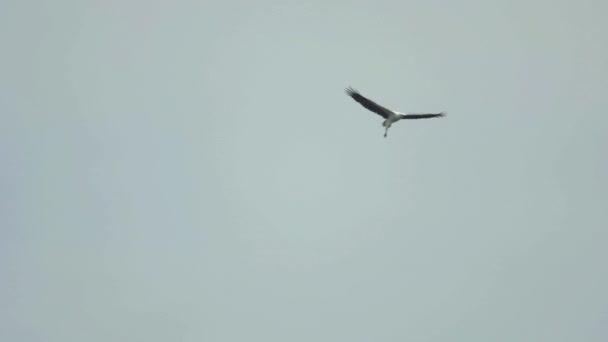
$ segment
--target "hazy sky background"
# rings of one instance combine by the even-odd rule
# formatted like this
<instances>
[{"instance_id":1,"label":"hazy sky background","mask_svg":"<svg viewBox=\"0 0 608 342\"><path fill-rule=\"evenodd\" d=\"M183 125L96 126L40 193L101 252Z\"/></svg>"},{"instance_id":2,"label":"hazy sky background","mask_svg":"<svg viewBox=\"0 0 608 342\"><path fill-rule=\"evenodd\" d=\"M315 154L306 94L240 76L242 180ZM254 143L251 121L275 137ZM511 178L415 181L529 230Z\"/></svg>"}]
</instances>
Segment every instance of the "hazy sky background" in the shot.
<instances>
[{"instance_id":1,"label":"hazy sky background","mask_svg":"<svg viewBox=\"0 0 608 342\"><path fill-rule=\"evenodd\" d=\"M608 337L608 158L608 49L607 1L320 1L67 1L4 0L0 5L0 341L201 341L208 342L531 341L606 341ZM447 111L447 118L397 122L384 139L381 119L342 93L350 85L387 107L406 112Z\"/></svg>"}]
</instances>

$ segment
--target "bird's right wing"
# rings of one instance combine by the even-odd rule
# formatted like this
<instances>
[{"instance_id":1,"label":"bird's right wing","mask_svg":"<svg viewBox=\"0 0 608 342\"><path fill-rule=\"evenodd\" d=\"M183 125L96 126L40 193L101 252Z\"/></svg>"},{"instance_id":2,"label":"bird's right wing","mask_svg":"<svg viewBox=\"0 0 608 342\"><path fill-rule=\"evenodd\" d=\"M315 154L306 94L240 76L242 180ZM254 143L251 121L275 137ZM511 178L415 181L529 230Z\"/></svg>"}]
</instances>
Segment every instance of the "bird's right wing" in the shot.
<instances>
[{"instance_id":1,"label":"bird's right wing","mask_svg":"<svg viewBox=\"0 0 608 342\"><path fill-rule=\"evenodd\" d=\"M433 113L427 114L407 114L402 116L402 119L422 119L440 117L444 117L446 114L442 112L443 113L436 113L438 114Z\"/></svg>"},{"instance_id":2,"label":"bird's right wing","mask_svg":"<svg viewBox=\"0 0 608 342\"><path fill-rule=\"evenodd\" d=\"M363 96L356 90L350 87L345 90L347 94L364 107L369 110L376 113L384 118L388 118L388 113L391 111L379 105L374 102Z\"/></svg>"}]
</instances>

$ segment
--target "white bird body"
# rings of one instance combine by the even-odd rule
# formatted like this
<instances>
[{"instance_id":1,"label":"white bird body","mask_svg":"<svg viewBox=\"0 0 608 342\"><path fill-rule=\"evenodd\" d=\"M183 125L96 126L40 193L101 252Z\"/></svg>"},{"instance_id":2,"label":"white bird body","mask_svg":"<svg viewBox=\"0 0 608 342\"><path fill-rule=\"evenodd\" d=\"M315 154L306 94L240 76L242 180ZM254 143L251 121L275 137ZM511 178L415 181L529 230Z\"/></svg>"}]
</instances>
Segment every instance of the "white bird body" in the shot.
<instances>
[{"instance_id":1,"label":"white bird body","mask_svg":"<svg viewBox=\"0 0 608 342\"><path fill-rule=\"evenodd\" d=\"M363 96L357 91L352 88L347 88L346 93L356 101L369 110L376 113L386 119L382 124L385 129L384 137L386 137L388 130L392 124L402 119L418 119L440 117L444 117L446 113L440 112L442 113L407 114L391 110L379 105Z\"/></svg>"},{"instance_id":2,"label":"white bird body","mask_svg":"<svg viewBox=\"0 0 608 342\"><path fill-rule=\"evenodd\" d=\"M388 117L382 124L383 127L390 128L391 125L395 122L399 121L402 117L403 114L401 113L390 111L389 110Z\"/></svg>"}]
</instances>

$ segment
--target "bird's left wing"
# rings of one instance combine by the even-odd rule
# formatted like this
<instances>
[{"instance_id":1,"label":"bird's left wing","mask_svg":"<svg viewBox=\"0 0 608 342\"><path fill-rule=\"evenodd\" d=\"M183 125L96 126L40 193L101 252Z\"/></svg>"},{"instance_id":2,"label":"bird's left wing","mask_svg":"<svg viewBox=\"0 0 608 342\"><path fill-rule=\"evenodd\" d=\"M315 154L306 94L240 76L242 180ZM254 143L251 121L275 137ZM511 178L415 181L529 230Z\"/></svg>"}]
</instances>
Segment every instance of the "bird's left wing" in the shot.
<instances>
[{"instance_id":1,"label":"bird's left wing","mask_svg":"<svg viewBox=\"0 0 608 342\"><path fill-rule=\"evenodd\" d=\"M350 87L345 90L347 94L360 104L369 110L376 113L384 118L388 118L390 110L381 106L374 102L363 96L356 90Z\"/></svg>"}]
</instances>

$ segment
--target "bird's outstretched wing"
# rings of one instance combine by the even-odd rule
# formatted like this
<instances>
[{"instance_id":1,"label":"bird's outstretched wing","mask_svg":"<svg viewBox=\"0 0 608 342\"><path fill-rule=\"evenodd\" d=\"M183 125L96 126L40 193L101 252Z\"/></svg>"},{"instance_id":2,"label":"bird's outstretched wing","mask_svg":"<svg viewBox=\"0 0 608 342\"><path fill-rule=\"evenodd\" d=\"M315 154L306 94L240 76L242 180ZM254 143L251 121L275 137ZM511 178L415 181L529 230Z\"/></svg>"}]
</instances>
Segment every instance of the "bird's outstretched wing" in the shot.
<instances>
[{"instance_id":1,"label":"bird's outstretched wing","mask_svg":"<svg viewBox=\"0 0 608 342\"><path fill-rule=\"evenodd\" d=\"M379 105L374 102L363 96L356 90L350 87L345 90L346 94L353 98L356 101L367 109L371 111L376 113L384 118L388 118L388 113L391 111Z\"/></svg>"},{"instance_id":2,"label":"bird's outstretched wing","mask_svg":"<svg viewBox=\"0 0 608 342\"><path fill-rule=\"evenodd\" d=\"M442 113L432 114L406 114L402 116L402 119L422 119L439 117L443 117L446 115L443 111Z\"/></svg>"}]
</instances>

